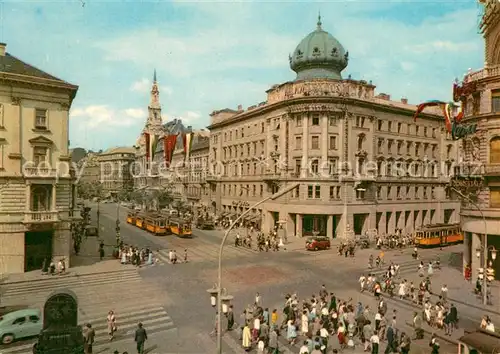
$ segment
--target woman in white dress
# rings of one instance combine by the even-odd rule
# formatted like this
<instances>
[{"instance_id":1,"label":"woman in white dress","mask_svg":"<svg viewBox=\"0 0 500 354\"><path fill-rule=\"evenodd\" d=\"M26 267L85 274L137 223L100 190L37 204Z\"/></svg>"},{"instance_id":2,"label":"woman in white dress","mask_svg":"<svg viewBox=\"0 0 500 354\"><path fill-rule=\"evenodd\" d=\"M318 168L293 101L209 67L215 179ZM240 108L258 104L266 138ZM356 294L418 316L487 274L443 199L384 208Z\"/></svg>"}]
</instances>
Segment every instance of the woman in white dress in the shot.
<instances>
[{"instance_id":1,"label":"woman in white dress","mask_svg":"<svg viewBox=\"0 0 500 354\"><path fill-rule=\"evenodd\" d=\"M307 334L309 330L309 319L308 314L306 310L304 310L301 317L301 331L303 335L307 335Z\"/></svg>"},{"instance_id":2,"label":"woman in white dress","mask_svg":"<svg viewBox=\"0 0 500 354\"><path fill-rule=\"evenodd\" d=\"M404 279L399 285L399 287L398 294L401 299L404 299L406 295L406 282Z\"/></svg>"}]
</instances>

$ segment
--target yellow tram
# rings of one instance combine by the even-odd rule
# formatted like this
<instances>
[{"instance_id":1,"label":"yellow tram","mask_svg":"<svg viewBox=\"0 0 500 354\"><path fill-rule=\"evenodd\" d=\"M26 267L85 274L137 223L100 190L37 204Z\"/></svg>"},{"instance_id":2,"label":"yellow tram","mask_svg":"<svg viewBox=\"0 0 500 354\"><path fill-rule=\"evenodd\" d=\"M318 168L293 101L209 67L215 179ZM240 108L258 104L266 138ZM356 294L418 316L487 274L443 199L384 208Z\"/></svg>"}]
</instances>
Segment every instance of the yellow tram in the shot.
<instances>
[{"instance_id":1,"label":"yellow tram","mask_svg":"<svg viewBox=\"0 0 500 354\"><path fill-rule=\"evenodd\" d=\"M425 247L441 247L450 245L454 244L463 243L464 239L460 224L443 224L427 225L423 227L419 230L415 232L415 242L416 246L424 248Z\"/></svg>"},{"instance_id":2,"label":"yellow tram","mask_svg":"<svg viewBox=\"0 0 500 354\"><path fill-rule=\"evenodd\" d=\"M126 222L129 224L135 225L136 221L136 216L138 214L134 211L129 211L127 214Z\"/></svg>"},{"instance_id":3,"label":"yellow tram","mask_svg":"<svg viewBox=\"0 0 500 354\"><path fill-rule=\"evenodd\" d=\"M135 220L135 225L139 228L144 229L146 228L145 219L145 215L143 214L137 214Z\"/></svg>"},{"instance_id":4,"label":"yellow tram","mask_svg":"<svg viewBox=\"0 0 500 354\"><path fill-rule=\"evenodd\" d=\"M192 230L191 223L185 219L172 217L171 219L170 217L169 222L168 222L171 233L179 237L184 238L188 238L192 237Z\"/></svg>"},{"instance_id":5,"label":"yellow tram","mask_svg":"<svg viewBox=\"0 0 500 354\"><path fill-rule=\"evenodd\" d=\"M165 235L167 234L167 230L166 219L160 215L150 215L146 216L144 221L146 226L145 225L146 230L156 235Z\"/></svg>"}]
</instances>

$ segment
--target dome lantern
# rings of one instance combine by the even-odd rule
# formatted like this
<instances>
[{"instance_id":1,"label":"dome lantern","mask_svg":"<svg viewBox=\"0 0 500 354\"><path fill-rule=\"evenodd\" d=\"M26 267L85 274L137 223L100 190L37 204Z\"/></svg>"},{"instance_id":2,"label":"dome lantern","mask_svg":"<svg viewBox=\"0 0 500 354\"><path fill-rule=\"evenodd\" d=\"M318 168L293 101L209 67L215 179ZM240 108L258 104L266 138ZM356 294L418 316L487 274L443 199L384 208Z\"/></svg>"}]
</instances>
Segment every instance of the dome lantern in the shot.
<instances>
[{"instance_id":1,"label":"dome lantern","mask_svg":"<svg viewBox=\"0 0 500 354\"><path fill-rule=\"evenodd\" d=\"M319 15L316 30L307 35L298 45L293 53L289 55L290 68L298 74L296 80L303 80L319 78L342 80L341 72L347 67L348 61L348 54L338 40L329 33L322 29L321 15Z\"/></svg>"}]
</instances>

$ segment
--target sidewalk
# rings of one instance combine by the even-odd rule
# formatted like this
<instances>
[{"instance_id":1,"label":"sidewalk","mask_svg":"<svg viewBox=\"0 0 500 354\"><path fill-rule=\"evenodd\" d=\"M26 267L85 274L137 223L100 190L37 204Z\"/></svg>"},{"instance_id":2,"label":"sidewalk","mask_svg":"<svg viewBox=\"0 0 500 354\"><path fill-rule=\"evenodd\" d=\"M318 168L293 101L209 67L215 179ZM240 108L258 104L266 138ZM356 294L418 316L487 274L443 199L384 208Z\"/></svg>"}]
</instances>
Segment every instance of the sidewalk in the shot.
<instances>
[{"instance_id":1,"label":"sidewalk","mask_svg":"<svg viewBox=\"0 0 500 354\"><path fill-rule=\"evenodd\" d=\"M122 265L116 258L111 260L104 260L101 262L95 264L75 267L68 269L64 275L57 275L51 276L46 274L42 274L40 270L23 273L13 274L9 274L0 279L0 285L5 284L19 284L37 281L53 280L55 278L63 278L92 275L107 273L123 272L124 271L138 269L132 265Z\"/></svg>"}]
</instances>

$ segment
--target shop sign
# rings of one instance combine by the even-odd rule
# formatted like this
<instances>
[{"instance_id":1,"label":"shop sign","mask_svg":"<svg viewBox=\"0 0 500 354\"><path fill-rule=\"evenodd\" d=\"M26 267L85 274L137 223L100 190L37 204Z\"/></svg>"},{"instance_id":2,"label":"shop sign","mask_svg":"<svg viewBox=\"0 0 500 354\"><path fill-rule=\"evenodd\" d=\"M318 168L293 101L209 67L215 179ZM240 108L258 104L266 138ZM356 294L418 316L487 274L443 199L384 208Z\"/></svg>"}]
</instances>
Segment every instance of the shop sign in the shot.
<instances>
[{"instance_id":1,"label":"shop sign","mask_svg":"<svg viewBox=\"0 0 500 354\"><path fill-rule=\"evenodd\" d=\"M451 130L452 139L454 140L458 140L463 138L469 135L475 134L477 129L477 124L465 125L463 125L459 124L455 119L452 125Z\"/></svg>"}]
</instances>

